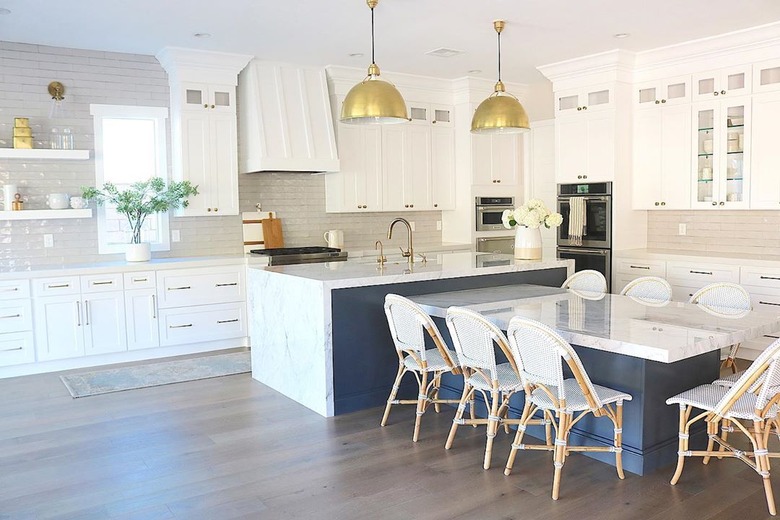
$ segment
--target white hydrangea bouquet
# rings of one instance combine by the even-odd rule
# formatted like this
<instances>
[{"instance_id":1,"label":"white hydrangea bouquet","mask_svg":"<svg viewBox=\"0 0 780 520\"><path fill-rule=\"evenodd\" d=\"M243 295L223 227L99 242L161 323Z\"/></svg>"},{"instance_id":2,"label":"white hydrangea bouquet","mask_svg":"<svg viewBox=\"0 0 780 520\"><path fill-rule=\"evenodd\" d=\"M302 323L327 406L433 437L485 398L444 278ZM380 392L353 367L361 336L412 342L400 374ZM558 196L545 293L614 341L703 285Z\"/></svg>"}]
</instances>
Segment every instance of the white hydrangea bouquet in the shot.
<instances>
[{"instance_id":1,"label":"white hydrangea bouquet","mask_svg":"<svg viewBox=\"0 0 780 520\"><path fill-rule=\"evenodd\" d=\"M502 215L502 221L505 228L511 229L517 226L522 226L533 229L538 229L542 224L547 228L560 226L563 221L562 214L555 212L551 212L541 199L530 199L523 205L513 210L505 210Z\"/></svg>"}]
</instances>

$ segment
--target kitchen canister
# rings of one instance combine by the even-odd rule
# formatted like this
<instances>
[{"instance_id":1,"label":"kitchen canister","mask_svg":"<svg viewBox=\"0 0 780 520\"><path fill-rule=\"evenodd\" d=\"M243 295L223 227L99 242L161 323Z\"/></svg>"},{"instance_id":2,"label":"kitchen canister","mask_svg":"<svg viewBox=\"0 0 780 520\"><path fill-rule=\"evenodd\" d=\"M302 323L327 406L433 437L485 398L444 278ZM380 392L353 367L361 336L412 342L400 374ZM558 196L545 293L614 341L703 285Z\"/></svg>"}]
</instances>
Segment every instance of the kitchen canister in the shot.
<instances>
[{"instance_id":1,"label":"kitchen canister","mask_svg":"<svg viewBox=\"0 0 780 520\"><path fill-rule=\"evenodd\" d=\"M11 212L16 193L18 193L18 186L13 184L7 184L3 186L3 196L2 200L3 206L3 210Z\"/></svg>"},{"instance_id":2,"label":"kitchen canister","mask_svg":"<svg viewBox=\"0 0 780 520\"><path fill-rule=\"evenodd\" d=\"M344 235L342 230L330 230L324 233L324 238L328 245L328 247L341 249L344 245Z\"/></svg>"},{"instance_id":3,"label":"kitchen canister","mask_svg":"<svg viewBox=\"0 0 780 520\"><path fill-rule=\"evenodd\" d=\"M67 209L69 206L69 198L68 194L62 193L52 193L46 196L47 204L51 209Z\"/></svg>"}]
</instances>

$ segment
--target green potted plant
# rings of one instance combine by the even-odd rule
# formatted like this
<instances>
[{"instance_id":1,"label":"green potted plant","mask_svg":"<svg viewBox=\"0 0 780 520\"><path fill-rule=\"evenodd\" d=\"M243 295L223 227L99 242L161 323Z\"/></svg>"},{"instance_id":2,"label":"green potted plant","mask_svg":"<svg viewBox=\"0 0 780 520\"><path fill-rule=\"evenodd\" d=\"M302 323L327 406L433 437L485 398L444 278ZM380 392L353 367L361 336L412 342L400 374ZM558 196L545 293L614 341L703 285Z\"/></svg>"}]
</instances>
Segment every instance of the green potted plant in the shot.
<instances>
[{"instance_id":1,"label":"green potted plant","mask_svg":"<svg viewBox=\"0 0 780 520\"><path fill-rule=\"evenodd\" d=\"M99 206L107 202L113 204L118 212L125 215L130 225L132 234L130 243L126 250L126 260L131 261L148 261L151 257L150 244L141 242L141 229L146 218L150 215L188 206L188 197L198 195L198 186L193 186L189 181L173 182L166 185L165 181L159 177L153 177L148 180L134 183L122 191L111 182L105 183L101 189L94 187L82 187L82 195L85 199L94 200Z\"/></svg>"}]
</instances>

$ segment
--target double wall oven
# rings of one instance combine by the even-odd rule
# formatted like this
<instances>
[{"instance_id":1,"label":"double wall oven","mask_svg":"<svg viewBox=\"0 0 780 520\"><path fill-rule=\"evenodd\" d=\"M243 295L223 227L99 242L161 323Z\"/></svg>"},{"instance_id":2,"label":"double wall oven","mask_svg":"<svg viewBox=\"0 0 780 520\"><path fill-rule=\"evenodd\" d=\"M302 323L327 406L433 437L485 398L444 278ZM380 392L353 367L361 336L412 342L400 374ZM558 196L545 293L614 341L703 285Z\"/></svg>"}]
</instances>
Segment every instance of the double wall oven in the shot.
<instances>
[{"instance_id":1,"label":"double wall oven","mask_svg":"<svg viewBox=\"0 0 780 520\"><path fill-rule=\"evenodd\" d=\"M612 183L576 184L558 184L557 210L563 217L562 225L558 228L557 245L557 253L559 258L575 260L575 271L591 269L601 272L607 280L608 287L611 287L611 249L612 227ZM571 207L573 198L582 198L583 215L575 216L575 223L584 216L584 225L582 230L569 229L572 220Z\"/></svg>"}]
</instances>

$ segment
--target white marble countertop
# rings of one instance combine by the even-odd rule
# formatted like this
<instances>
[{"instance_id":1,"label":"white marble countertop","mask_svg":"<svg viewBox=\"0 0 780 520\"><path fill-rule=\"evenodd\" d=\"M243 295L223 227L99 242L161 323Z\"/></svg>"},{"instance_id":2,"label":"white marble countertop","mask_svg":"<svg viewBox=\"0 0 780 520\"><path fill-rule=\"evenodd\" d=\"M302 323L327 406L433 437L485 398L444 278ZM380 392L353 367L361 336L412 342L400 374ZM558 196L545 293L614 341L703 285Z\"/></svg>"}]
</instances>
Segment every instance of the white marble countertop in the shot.
<instances>
[{"instance_id":1,"label":"white marble countertop","mask_svg":"<svg viewBox=\"0 0 780 520\"><path fill-rule=\"evenodd\" d=\"M774 255L762 255L739 253L727 253L700 251L678 250L650 249L628 249L613 252L613 258L650 259L698 262L705 260L709 263L718 263L732 265L742 265L747 262L753 265L771 267L780 267L780 256Z\"/></svg>"},{"instance_id":2,"label":"white marble countertop","mask_svg":"<svg viewBox=\"0 0 780 520\"><path fill-rule=\"evenodd\" d=\"M428 255L427 262L422 262L419 258L410 266L406 260L385 262L384 268L380 268L373 257L336 262L265 267L248 266L269 272L322 282L326 287L331 289L401 283L415 281L442 279L558 268L566 268L569 273L573 272L573 261L554 258L537 261L516 260L510 255L474 253L468 252L439 253Z\"/></svg>"},{"instance_id":3,"label":"white marble countertop","mask_svg":"<svg viewBox=\"0 0 780 520\"><path fill-rule=\"evenodd\" d=\"M128 262L123 260L117 261L97 262L85 264L63 264L16 268L0 267L0 280L30 278L49 276L75 275L85 273L96 274L112 272L132 272L136 271L216 266L244 264L253 265L253 257L243 254L217 256L154 258L147 262Z\"/></svg>"},{"instance_id":4,"label":"white marble countertop","mask_svg":"<svg viewBox=\"0 0 780 520\"><path fill-rule=\"evenodd\" d=\"M416 243L414 248L416 253L422 253L427 255L437 253L468 251L474 251L474 245L465 243L452 243L444 242L440 244L430 245L417 245ZM350 258L356 258L371 257L376 258L378 251L373 249L367 250L359 250L347 249ZM385 247L385 254L388 258L401 257L400 252L396 247L395 251L388 247Z\"/></svg>"},{"instance_id":5,"label":"white marble countertop","mask_svg":"<svg viewBox=\"0 0 780 520\"><path fill-rule=\"evenodd\" d=\"M661 306L647 304L630 297L611 294L576 293L562 289L530 285L516 285L413 296L412 300L433 316L444 317L449 306L463 306L483 314L504 331L512 317L521 316L539 321L558 331L568 342L581 346L666 363L670 363L715 350L780 329L780 315L775 312L754 310L735 317L717 316L698 306L686 303L674 302Z\"/></svg>"}]
</instances>

